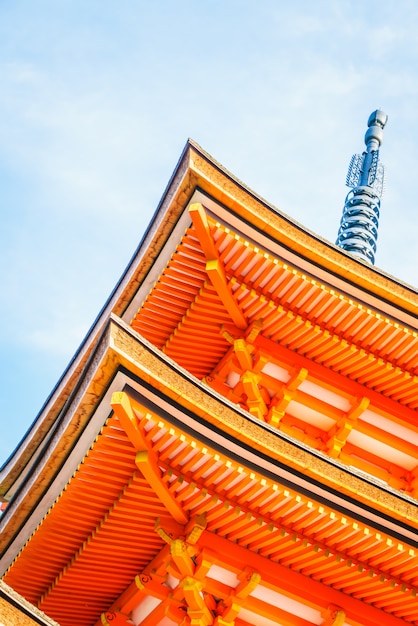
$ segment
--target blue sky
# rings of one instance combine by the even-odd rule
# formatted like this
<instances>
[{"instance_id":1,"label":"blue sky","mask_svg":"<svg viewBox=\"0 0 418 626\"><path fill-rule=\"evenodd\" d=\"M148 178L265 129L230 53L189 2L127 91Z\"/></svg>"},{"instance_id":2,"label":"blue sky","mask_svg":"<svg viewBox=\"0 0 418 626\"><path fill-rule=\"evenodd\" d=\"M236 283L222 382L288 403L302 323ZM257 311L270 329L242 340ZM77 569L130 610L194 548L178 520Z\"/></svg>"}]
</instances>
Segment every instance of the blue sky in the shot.
<instances>
[{"instance_id":1,"label":"blue sky","mask_svg":"<svg viewBox=\"0 0 418 626\"><path fill-rule=\"evenodd\" d=\"M388 176L383 202L376 265L401 280L417 286L417 234L416 183L418 163L418 3L412 1L276 0L128 1L88 0L1 0L0 5L0 273L1 283L0 332L1 367L0 464L23 436L89 328L129 260L150 219L189 136L250 187L287 214L330 241L335 241L346 191L345 176L352 152L362 152L368 114L380 107L389 115L381 156Z\"/></svg>"}]
</instances>

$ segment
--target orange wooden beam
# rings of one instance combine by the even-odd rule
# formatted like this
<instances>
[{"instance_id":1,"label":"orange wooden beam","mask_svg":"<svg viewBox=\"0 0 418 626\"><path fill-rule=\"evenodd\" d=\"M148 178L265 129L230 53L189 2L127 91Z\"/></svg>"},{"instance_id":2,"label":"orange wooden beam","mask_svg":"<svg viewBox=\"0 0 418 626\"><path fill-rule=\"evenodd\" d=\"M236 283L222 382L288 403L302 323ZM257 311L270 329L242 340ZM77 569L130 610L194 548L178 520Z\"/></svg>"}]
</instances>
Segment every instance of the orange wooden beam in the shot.
<instances>
[{"instance_id":1,"label":"orange wooden beam","mask_svg":"<svg viewBox=\"0 0 418 626\"><path fill-rule=\"evenodd\" d=\"M207 531L203 532L202 539L205 544L212 547L209 558L215 563L238 574L246 566L262 573L263 585L267 586L322 611L330 605L339 606L346 614L346 621L357 626L374 626L383 622L387 626L403 626L403 621L366 603L345 594L277 563L267 559L223 538L215 537Z\"/></svg>"},{"instance_id":2,"label":"orange wooden beam","mask_svg":"<svg viewBox=\"0 0 418 626\"><path fill-rule=\"evenodd\" d=\"M311 379L324 383L327 388L337 392L341 389L344 389L345 393L353 397L361 397L365 396L365 387L359 383L335 371L290 350L261 335L255 339L254 345L263 353L275 357L269 359L271 362L276 363L282 367L289 368L297 367L307 369ZM371 389L367 389L367 397L370 401L370 405L373 406L401 422L406 422L415 426L416 424L416 411L410 409L387 397L383 396Z\"/></svg>"},{"instance_id":3,"label":"orange wooden beam","mask_svg":"<svg viewBox=\"0 0 418 626\"><path fill-rule=\"evenodd\" d=\"M211 282L228 312L231 316L232 321L238 328L245 329L248 325L247 321L236 301L227 280L224 265L220 259L214 242L212 237L204 208L201 204L195 203L190 206L189 211L196 233L206 257L207 261L206 266L206 271Z\"/></svg>"},{"instance_id":4,"label":"orange wooden beam","mask_svg":"<svg viewBox=\"0 0 418 626\"><path fill-rule=\"evenodd\" d=\"M112 395L111 404L112 407L133 445L137 450L136 461L136 465L152 488L158 498L177 522L184 524L188 521L188 517L173 495L166 486L163 481L161 471L158 466L154 454L148 449L148 444L145 438L140 431L139 422L135 414L128 395L124 392L116 392Z\"/></svg>"}]
</instances>

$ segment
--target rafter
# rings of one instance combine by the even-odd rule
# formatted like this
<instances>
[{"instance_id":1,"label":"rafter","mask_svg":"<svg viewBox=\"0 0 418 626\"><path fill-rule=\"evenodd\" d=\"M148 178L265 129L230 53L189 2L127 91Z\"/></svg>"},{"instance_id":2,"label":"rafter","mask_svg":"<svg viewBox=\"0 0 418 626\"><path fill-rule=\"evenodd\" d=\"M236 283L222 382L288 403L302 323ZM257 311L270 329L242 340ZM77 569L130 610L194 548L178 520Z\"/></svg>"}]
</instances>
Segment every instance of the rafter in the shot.
<instances>
[{"instance_id":1,"label":"rafter","mask_svg":"<svg viewBox=\"0 0 418 626\"><path fill-rule=\"evenodd\" d=\"M204 208L201 204L195 203L190 206L189 211L196 233L206 257L206 271L222 302L229 313L233 322L238 328L245 329L248 325L247 321L235 299L226 277L225 269L223 263L220 259L211 235L209 226Z\"/></svg>"},{"instance_id":2,"label":"rafter","mask_svg":"<svg viewBox=\"0 0 418 626\"><path fill-rule=\"evenodd\" d=\"M136 596L131 595L128 602L118 601L114 604L126 616L126 611L133 608L133 597L139 605L141 598L150 595L160 602L140 625L157 624L164 614L188 620L177 623L218 626L233 625L243 609L250 613L261 615L275 623L290 626L312 626L309 622L287 611L286 597L323 613L327 626L340 626L346 621L357 626L374 626L383 620L386 626L401 626L401 620L356 598L357 594L369 594L379 587L379 577L375 575L360 585L354 576L351 587L348 579L342 586L352 591L352 596L320 583L276 562L272 562L229 541L203 531L202 542L206 547L191 560L186 556L187 566L183 560L188 545L176 545L177 539L170 545L171 558L165 549L146 570L154 573L150 575L145 573L135 579ZM240 583L236 586L230 586L211 577L211 566L217 566L236 575ZM252 595L259 584L273 592L281 594L283 605L278 605L275 598L272 605ZM167 557L172 559L176 569L178 584L174 587L166 586L161 574L167 571ZM396 591L380 596L396 607L397 598ZM129 597L126 591L123 598Z\"/></svg>"},{"instance_id":3,"label":"rafter","mask_svg":"<svg viewBox=\"0 0 418 626\"><path fill-rule=\"evenodd\" d=\"M138 419L135 414L128 395L123 392L116 392L112 395L111 404L112 408L126 432L133 445L137 449L136 461L136 465L150 485L156 495L176 521L183 524L187 522L188 518L181 507L178 503L173 495L163 482L160 468L158 466L156 458L152 451L148 449L148 445L146 440L140 431Z\"/></svg>"},{"instance_id":4,"label":"rafter","mask_svg":"<svg viewBox=\"0 0 418 626\"><path fill-rule=\"evenodd\" d=\"M217 537L216 544L217 551L212 556L218 565L238 573L246 566L262 572L263 585L281 592L318 610L323 610L330 605L341 607L350 623L360 626L374 626L384 620L385 626L401 626L402 621L385 612L383 617L381 611L354 598L306 577L299 573L275 562L267 561L260 556L224 539ZM208 544L211 538L207 537Z\"/></svg>"}]
</instances>

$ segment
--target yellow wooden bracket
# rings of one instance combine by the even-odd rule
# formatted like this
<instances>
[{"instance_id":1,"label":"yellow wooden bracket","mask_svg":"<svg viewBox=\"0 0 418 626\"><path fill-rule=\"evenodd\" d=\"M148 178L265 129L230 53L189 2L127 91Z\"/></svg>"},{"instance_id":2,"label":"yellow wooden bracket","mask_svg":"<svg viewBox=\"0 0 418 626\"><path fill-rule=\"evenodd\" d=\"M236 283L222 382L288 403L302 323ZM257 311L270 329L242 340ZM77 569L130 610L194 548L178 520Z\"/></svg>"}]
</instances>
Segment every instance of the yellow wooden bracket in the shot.
<instances>
[{"instance_id":1,"label":"yellow wooden bracket","mask_svg":"<svg viewBox=\"0 0 418 626\"><path fill-rule=\"evenodd\" d=\"M266 421L276 428L278 427L281 420L284 416L284 411L280 411L273 405L271 405L267 415L266 417Z\"/></svg>"},{"instance_id":2,"label":"yellow wooden bracket","mask_svg":"<svg viewBox=\"0 0 418 626\"><path fill-rule=\"evenodd\" d=\"M170 594L170 588L166 584L166 577L157 576L157 575L140 574L136 576L134 580L136 588L143 594L152 596L162 601L166 600Z\"/></svg>"},{"instance_id":3,"label":"yellow wooden bracket","mask_svg":"<svg viewBox=\"0 0 418 626\"><path fill-rule=\"evenodd\" d=\"M284 416L287 408L289 404L294 397L299 386L308 376L308 370L305 368L300 368L293 374L287 384L283 387L283 391L275 396L270 403L266 420L274 426L277 427L280 421Z\"/></svg>"},{"instance_id":4,"label":"yellow wooden bracket","mask_svg":"<svg viewBox=\"0 0 418 626\"><path fill-rule=\"evenodd\" d=\"M238 339L244 339L249 344L253 344L261 332L263 328L263 321L258 319L252 322L244 331L241 329L231 324L223 324L221 327L221 333L224 338L232 345Z\"/></svg>"},{"instance_id":5,"label":"yellow wooden bracket","mask_svg":"<svg viewBox=\"0 0 418 626\"><path fill-rule=\"evenodd\" d=\"M213 624L214 617L208 608L204 600L202 593L204 583L192 577L187 577L180 582L187 605L187 614L190 620L190 624L194 626L208 626Z\"/></svg>"},{"instance_id":6,"label":"yellow wooden bracket","mask_svg":"<svg viewBox=\"0 0 418 626\"><path fill-rule=\"evenodd\" d=\"M274 400L273 406L275 407L276 411L280 412L284 414L289 404L293 398L293 393L288 391L289 390L285 389L281 397L276 397Z\"/></svg>"},{"instance_id":7,"label":"yellow wooden bracket","mask_svg":"<svg viewBox=\"0 0 418 626\"><path fill-rule=\"evenodd\" d=\"M175 604L172 602L167 604L164 617L166 617L173 622L179 626L189 626L190 622L189 618L187 616L187 607L183 604Z\"/></svg>"},{"instance_id":8,"label":"yellow wooden bracket","mask_svg":"<svg viewBox=\"0 0 418 626\"><path fill-rule=\"evenodd\" d=\"M250 371L246 371L241 375L241 380L247 399L246 403L251 414L255 415L258 419L264 419L264 416L267 414L268 410L267 406L262 396L262 393L258 385L261 376Z\"/></svg>"},{"instance_id":9,"label":"yellow wooden bracket","mask_svg":"<svg viewBox=\"0 0 418 626\"><path fill-rule=\"evenodd\" d=\"M195 571L194 575L195 579L199 580L203 580L206 576L213 564L213 558L207 555L207 550L203 549L194 559L196 563Z\"/></svg>"},{"instance_id":10,"label":"yellow wooden bracket","mask_svg":"<svg viewBox=\"0 0 418 626\"><path fill-rule=\"evenodd\" d=\"M254 320L250 325L245 332L245 336L248 343L252 344L263 329L263 321L260 319L256 320Z\"/></svg>"},{"instance_id":11,"label":"yellow wooden bracket","mask_svg":"<svg viewBox=\"0 0 418 626\"><path fill-rule=\"evenodd\" d=\"M329 437L326 446L331 457L336 458L340 455L342 449L345 445L349 435L355 425L358 418L367 408L370 402L369 398L363 397L356 402L350 410L342 418L338 420L336 424L328 433Z\"/></svg>"},{"instance_id":12,"label":"yellow wooden bracket","mask_svg":"<svg viewBox=\"0 0 418 626\"><path fill-rule=\"evenodd\" d=\"M220 625L220 624L233 625L237 616L239 612L242 607L242 602L235 600L233 596L231 596L224 603L225 605L225 609L222 615L223 616L219 616L217 624Z\"/></svg>"},{"instance_id":13,"label":"yellow wooden bracket","mask_svg":"<svg viewBox=\"0 0 418 626\"><path fill-rule=\"evenodd\" d=\"M234 595L238 598L245 598L253 592L256 587L260 584L261 580L261 575L257 572L252 571L248 568L245 568L238 577L241 581L239 585L235 588Z\"/></svg>"},{"instance_id":14,"label":"yellow wooden bracket","mask_svg":"<svg viewBox=\"0 0 418 626\"><path fill-rule=\"evenodd\" d=\"M185 534L184 526L176 522L170 518L157 518L154 527L155 530L158 534L167 544L171 544L174 539L181 538Z\"/></svg>"},{"instance_id":15,"label":"yellow wooden bracket","mask_svg":"<svg viewBox=\"0 0 418 626\"><path fill-rule=\"evenodd\" d=\"M195 571L195 564L188 551L187 545L184 541L180 539L175 539L171 544L171 548L170 550L173 562L183 577L184 576L192 576Z\"/></svg>"},{"instance_id":16,"label":"yellow wooden bracket","mask_svg":"<svg viewBox=\"0 0 418 626\"><path fill-rule=\"evenodd\" d=\"M308 371L307 369L302 367L295 372L287 384L287 388L288 392L292 392L296 390L300 385L307 377L308 375Z\"/></svg>"},{"instance_id":17,"label":"yellow wooden bracket","mask_svg":"<svg viewBox=\"0 0 418 626\"><path fill-rule=\"evenodd\" d=\"M259 350L256 350L253 355L253 372L262 374L262 371L265 366L269 363L270 359L267 355L262 354Z\"/></svg>"},{"instance_id":18,"label":"yellow wooden bracket","mask_svg":"<svg viewBox=\"0 0 418 626\"><path fill-rule=\"evenodd\" d=\"M349 411L348 410L347 417L351 420L356 421L361 414L367 409L370 403L370 399L367 397L362 397L357 399L357 400Z\"/></svg>"},{"instance_id":19,"label":"yellow wooden bracket","mask_svg":"<svg viewBox=\"0 0 418 626\"><path fill-rule=\"evenodd\" d=\"M336 606L330 605L328 608L326 617L325 622L323 622L321 626L342 626L345 622L346 614L343 609Z\"/></svg>"},{"instance_id":20,"label":"yellow wooden bracket","mask_svg":"<svg viewBox=\"0 0 418 626\"><path fill-rule=\"evenodd\" d=\"M231 324L222 324L220 328L220 332L226 341L232 345L236 339L243 337L243 330L238 328Z\"/></svg>"},{"instance_id":21,"label":"yellow wooden bracket","mask_svg":"<svg viewBox=\"0 0 418 626\"><path fill-rule=\"evenodd\" d=\"M261 575L257 572L253 572L247 567L242 571L238 577L241 581L239 585L234 589L233 593L218 605L221 609L221 614L214 620L214 626L233 626L241 608L245 605L245 600L254 590L261 581Z\"/></svg>"},{"instance_id":22,"label":"yellow wooden bracket","mask_svg":"<svg viewBox=\"0 0 418 626\"><path fill-rule=\"evenodd\" d=\"M347 438L352 429L353 424L348 420L343 419L339 421L337 427L338 429L335 434L329 437L326 443L326 447L329 455L333 458L338 458L340 454L346 443Z\"/></svg>"},{"instance_id":23,"label":"yellow wooden bracket","mask_svg":"<svg viewBox=\"0 0 418 626\"><path fill-rule=\"evenodd\" d=\"M273 425L277 428L281 420L284 417L286 409L293 397L293 393L288 393L285 388L281 396L275 396L270 403L268 413L265 420Z\"/></svg>"},{"instance_id":24,"label":"yellow wooden bracket","mask_svg":"<svg viewBox=\"0 0 418 626\"><path fill-rule=\"evenodd\" d=\"M186 535L186 542L190 545L196 544L207 525L206 517L204 513L202 514L193 516L190 520L186 527L185 531Z\"/></svg>"},{"instance_id":25,"label":"yellow wooden bracket","mask_svg":"<svg viewBox=\"0 0 418 626\"><path fill-rule=\"evenodd\" d=\"M109 612L102 613L100 619L102 626L127 626L133 623L130 620L129 616L117 612L107 611Z\"/></svg>"},{"instance_id":26,"label":"yellow wooden bracket","mask_svg":"<svg viewBox=\"0 0 418 626\"><path fill-rule=\"evenodd\" d=\"M238 339L234 341L234 351L237 358L240 366L242 370L252 370L253 366L253 362L252 355L253 350L252 346L248 345L244 339Z\"/></svg>"},{"instance_id":27,"label":"yellow wooden bracket","mask_svg":"<svg viewBox=\"0 0 418 626\"><path fill-rule=\"evenodd\" d=\"M172 540L173 542L173 537L167 533L165 529L161 527L156 527L157 534L167 543L171 545Z\"/></svg>"},{"instance_id":28,"label":"yellow wooden bracket","mask_svg":"<svg viewBox=\"0 0 418 626\"><path fill-rule=\"evenodd\" d=\"M223 616L217 616L215 619L214 623L213 621L213 626L235 626L235 620L231 621L226 621Z\"/></svg>"}]
</instances>

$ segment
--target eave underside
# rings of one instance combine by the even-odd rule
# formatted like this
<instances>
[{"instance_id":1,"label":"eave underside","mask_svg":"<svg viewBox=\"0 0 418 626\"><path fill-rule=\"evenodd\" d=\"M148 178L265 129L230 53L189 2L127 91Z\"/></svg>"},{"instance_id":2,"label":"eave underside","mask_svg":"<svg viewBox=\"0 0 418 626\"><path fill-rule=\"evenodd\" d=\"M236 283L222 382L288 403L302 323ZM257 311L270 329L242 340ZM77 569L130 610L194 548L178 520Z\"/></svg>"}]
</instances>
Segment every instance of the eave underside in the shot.
<instances>
[{"instance_id":1,"label":"eave underside","mask_svg":"<svg viewBox=\"0 0 418 626\"><path fill-rule=\"evenodd\" d=\"M91 448L9 569L5 579L63 625L133 624L144 626L250 626L333 624L418 624L416 530L418 518L417 333L410 293L398 288L391 304L388 287L367 268L358 272L359 288L345 281L344 256L291 225L276 226L280 219L219 172L219 186L209 205L190 203L180 221L185 225L181 241L168 236L179 228L178 218L197 186L210 187L205 178L215 177L214 166L191 149L191 162L167 214L172 217L148 241L149 252L126 278L112 306L133 328L114 318L107 336L85 351L79 392L66 393L60 439L49 442L34 469L40 475L18 489L30 496L11 512L7 540L13 541L13 520L22 525L46 490L57 478L82 430L93 419L120 365L148 388L164 395L179 414L175 422L161 407L161 397L153 403L122 385L104 412L109 417ZM156 355L135 330L176 363ZM63 395L44 425L63 406ZM293 476L292 480L275 474L279 467ZM248 206L241 205L236 198L245 196ZM212 435L201 436L204 425ZM222 405L216 393L229 401ZM250 455L260 455L251 465Z\"/></svg>"},{"instance_id":2,"label":"eave underside","mask_svg":"<svg viewBox=\"0 0 418 626\"><path fill-rule=\"evenodd\" d=\"M417 492L418 455L416 355L418 351L418 336L415 329L388 318L309 275L255 244L213 217L213 212L196 202L190 206L190 224L162 273L154 276L154 287L132 321L132 327L187 370L254 415L296 438L415 496Z\"/></svg>"},{"instance_id":3,"label":"eave underside","mask_svg":"<svg viewBox=\"0 0 418 626\"><path fill-rule=\"evenodd\" d=\"M212 442L200 439L201 417L192 432L161 409L161 399L155 405L131 392L113 395L113 411L85 459L6 575L6 581L61 624L95 624L102 613L119 620L134 616L136 624L168 625L180 623L179 618L201 612L201 624L221 624L224 616L237 626L249 624L320 624L334 605L342 608L348 624L376 624L381 614L386 624L418 623L416 596L418 557L410 542L366 522L367 510L362 519L315 497L283 481L276 481L247 463L248 452L242 451L241 459L231 456L232 442L215 445L220 431L213 431Z\"/></svg>"}]
</instances>

